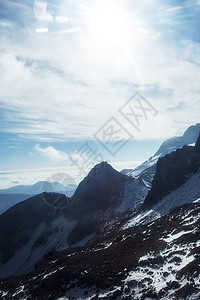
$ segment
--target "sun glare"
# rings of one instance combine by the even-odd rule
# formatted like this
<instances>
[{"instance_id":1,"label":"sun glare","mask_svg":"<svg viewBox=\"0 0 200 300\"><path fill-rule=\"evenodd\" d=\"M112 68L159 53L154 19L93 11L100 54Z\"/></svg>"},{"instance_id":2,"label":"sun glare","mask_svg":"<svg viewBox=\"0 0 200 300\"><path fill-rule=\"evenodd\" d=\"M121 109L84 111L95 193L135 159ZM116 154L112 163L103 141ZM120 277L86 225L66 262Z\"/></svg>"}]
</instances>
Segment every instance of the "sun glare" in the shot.
<instances>
[{"instance_id":1,"label":"sun glare","mask_svg":"<svg viewBox=\"0 0 200 300\"><path fill-rule=\"evenodd\" d=\"M87 9L86 14L87 15L88 31L92 42L104 55L109 56L124 51L127 45L130 36L129 21L128 13L120 5L116 3L116 1L101 0L96 2L94 6Z\"/></svg>"}]
</instances>

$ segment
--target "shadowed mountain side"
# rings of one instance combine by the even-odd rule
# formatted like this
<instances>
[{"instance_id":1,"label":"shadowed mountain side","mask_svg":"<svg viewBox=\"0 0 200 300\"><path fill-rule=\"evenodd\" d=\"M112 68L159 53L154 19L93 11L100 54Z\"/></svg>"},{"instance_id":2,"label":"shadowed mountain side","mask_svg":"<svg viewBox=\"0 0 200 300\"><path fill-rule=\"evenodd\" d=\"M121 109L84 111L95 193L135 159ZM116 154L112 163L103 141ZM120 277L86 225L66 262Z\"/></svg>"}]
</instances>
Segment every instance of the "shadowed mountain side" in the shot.
<instances>
[{"instance_id":1,"label":"shadowed mountain side","mask_svg":"<svg viewBox=\"0 0 200 300\"><path fill-rule=\"evenodd\" d=\"M114 169L106 162L102 162L94 167L79 185L77 189L71 199L70 209L75 215L80 213L88 213L92 211L102 209L106 209L109 207L114 207L118 205L122 199L124 190L124 186L127 176L122 174Z\"/></svg>"},{"instance_id":2,"label":"shadowed mountain side","mask_svg":"<svg viewBox=\"0 0 200 300\"><path fill-rule=\"evenodd\" d=\"M41 222L45 222L45 224L48 224L58 217L62 211L60 209L56 209L47 204L44 200L44 194L39 194L15 205L3 214L0 217L0 243L1 263L5 263L11 258L15 251L29 241L30 237ZM59 194L51 194L45 193L45 197L49 198L49 202L53 200ZM62 198L65 198L64 194Z\"/></svg>"},{"instance_id":3,"label":"shadowed mountain side","mask_svg":"<svg viewBox=\"0 0 200 300\"><path fill-rule=\"evenodd\" d=\"M112 215L123 200L124 190L124 186L127 176L116 171L108 164L104 162L95 166L84 180L79 185L73 197L68 199L64 194L48 193L43 193L17 204L12 207L0 216L0 253L1 259L0 272L0 276L3 277L13 274L20 274L32 270L35 264L47 253L51 250L60 247L67 247L78 242L83 244L97 231L99 226L104 222Z\"/></svg>"},{"instance_id":4,"label":"shadowed mountain side","mask_svg":"<svg viewBox=\"0 0 200 300\"><path fill-rule=\"evenodd\" d=\"M182 185L190 175L196 173L200 166L200 135L197 141L195 147L185 146L181 149L178 149L162 158L159 159L157 164L156 173L152 183L152 187L147 196L144 202L143 208L150 208L154 205L158 203L161 198L167 195L170 191L174 190Z\"/></svg>"},{"instance_id":5,"label":"shadowed mountain side","mask_svg":"<svg viewBox=\"0 0 200 300\"><path fill-rule=\"evenodd\" d=\"M70 245L75 243L82 239L86 236L96 231L99 225L100 224L109 218L113 211L120 205L123 200L124 194L125 184L127 176L122 174L114 169L106 162L102 162L94 167L89 173L87 177L80 183L75 193L71 199L71 202L69 208L70 216L77 219L77 224L69 235L67 240Z\"/></svg>"},{"instance_id":6,"label":"shadowed mountain side","mask_svg":"<svg viewBox=\"0 0 200 300\"><path fill-rule=\"evenodd\" d=\"M0 194L0 214L4 213L6 211L11 207L22 201L23 201L35 195L19 194Z\"/></svg>"}]
</instances>

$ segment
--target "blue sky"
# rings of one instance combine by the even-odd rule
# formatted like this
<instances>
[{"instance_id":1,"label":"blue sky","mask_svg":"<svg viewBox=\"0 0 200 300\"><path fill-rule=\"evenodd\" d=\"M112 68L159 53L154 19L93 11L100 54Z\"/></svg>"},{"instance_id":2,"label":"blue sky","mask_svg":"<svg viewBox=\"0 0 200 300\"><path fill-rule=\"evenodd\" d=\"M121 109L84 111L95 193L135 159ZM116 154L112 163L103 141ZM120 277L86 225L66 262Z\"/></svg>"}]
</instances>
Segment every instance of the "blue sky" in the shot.
<instances>
[{"instance_id":1,"label":"blue sky","mask_svg":"<svg viewBox=\"0 0 200 300\"><path fill-rule=\"evenodd\" d=\"M12 185L16 183L27 183L47 178L50 172L65 170L79 180L78 169L71 167L70 157L75 157L86 141L119 170L128 167L132 168L155 153L161 142L170 136L182 134L185 129L192 124L199 122L200 42L200 0L174 1L145 0L137 1L130 0L60 1L0 0L0 117L1 122L0 135L1 146L0 153L0 187ZM114 156L94 138L95 133L113 116L132 137ZM157 112L155 116L151 112L146 119L141 117L140 132L120 113L120 109L136 92L140 93ZM120 138L127 140L126 134Z\"/></svg>"}]
</instances>

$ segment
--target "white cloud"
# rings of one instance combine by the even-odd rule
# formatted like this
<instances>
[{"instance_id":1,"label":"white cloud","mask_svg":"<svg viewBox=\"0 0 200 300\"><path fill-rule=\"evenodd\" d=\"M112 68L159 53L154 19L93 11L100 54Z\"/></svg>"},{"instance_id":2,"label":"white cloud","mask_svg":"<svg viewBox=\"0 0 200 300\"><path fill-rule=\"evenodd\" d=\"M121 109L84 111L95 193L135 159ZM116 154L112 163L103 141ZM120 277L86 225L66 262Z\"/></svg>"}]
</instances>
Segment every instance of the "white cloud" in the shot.
<instances>
[{"instance_id":1,"label":"white cloud","mask_svg":"<svg viewBox=\"0 0 200 300\"><path fill-rule=\"evenodd\" d=\"M128 46L128 51L120 54L121 59L116 62L115 55L105 58L102 54L87 36L87 32L79 31L68 33L51 32L39 35L28 32L24 40L18 32L15 39L8 37L2 36L0 40L0 74L1 78L0 85L0 106L3 112L4 122L7 131L15 133L26 139L50 141L72 139L89 139L138 89L159 110L159 117L152 122L145 122L150 135L153 131L156 138L164 138L170 136L175 131L174 124L183 120L187 123L198 123L200 105L199 96L200 66L196 63L200 61L199 45L195 45L195 62L191 61L193 52L193 42L187 42L181 49L173 43L165 42L161 32L155 29L151 23L145 26L142 17L134 15L135 10L132 9L135 20L133 33ZM159 98L154 95L145 95L152 86L160 90ZM169 111L168 107L176 107L179 102L186 102L187 104L177 111ZM60 13L71 21L70 16L67 16L67 9L63 8ZM139 138L143 139L147 137L147 130L142 130ZM172 90L172 95L166 95L165 90ZM151 0L152 10L157 1ZM24 61L20 60L16 57L22 57ZM149 1L142 1L147 5Z\"/></svg>"},{"instance_id":2,"label":"white cloud","mask_svg":"<svg viewBox=\"0 0 200 300\"><path fill-rule=\"evenodd\" d=\"M39 146L41 145L37 144L35 147L35 150L40 154L41 154L47 158L54 161L67 161L68 159L68 154L67 154L64 152L56 150L54 147L49 147L43 148Z\"/></svg>"}]
</instances>

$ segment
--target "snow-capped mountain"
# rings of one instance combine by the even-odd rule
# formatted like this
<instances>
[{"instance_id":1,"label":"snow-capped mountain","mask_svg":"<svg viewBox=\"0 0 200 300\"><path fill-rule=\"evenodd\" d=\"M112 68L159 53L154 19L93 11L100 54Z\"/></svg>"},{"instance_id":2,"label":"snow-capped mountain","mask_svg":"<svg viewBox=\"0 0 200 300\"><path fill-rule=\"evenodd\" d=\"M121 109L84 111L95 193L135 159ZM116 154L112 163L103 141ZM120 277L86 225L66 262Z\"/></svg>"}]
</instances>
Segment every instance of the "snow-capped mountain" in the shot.
<instances>
[{"instance_id":1,"label":"snow-capped mountain","mask_svg":"<svg viewBox=\"0 0 200 300\"><path fill-rule=\"evenodd\" d=\"M157 156L161 154L161 156L163 156L170 153L175 150L179 148L181 148L185 145L190 145L196 143L198 137L200 133L200 123L198 123L195 125L190 126L184 133L183 136L170 138L168 139L163 143L155 154L154 156Z\"/></svg>"},{"instance_id":2,"label":"snow-capped mountain","mask_svg":"<svg viewBox=\"0 0 200 300\"><path fill-rule=\"evenodd\" d=\"M84 247L80 248L69 248L62 251L56 251L49 254L41 263L37 265L35 271L25 276L12 277L1 281L0 286L1 299L32 299L37 300L44 299L76 299L86 300L99 299L103 300L119 299L129 299L144 300L148 299L177 300L198 300L200 296L200 277L199 230L200 202L180 206L166 216L145 225L141 225L126 229L121 229L125 220L122 216L108 221L102 227L99 235Z\"/></svg>"},{"instance_id":3,"label":"snow-capped mountain","mask_svg":"<svg viewBox=\"0 0 200 300\"><path fill-rule=\"evenodd\" d=\"M133 213L125 227L133 227L139 224L146 224L151 221L159 218L164 215L168 214L175 207L194 202L200 198L200 135L195 145L196 146L185 146L181 149L178 149L174 152L158 160L155 176L153 180L151 188L143 203L137 211Z\"/></svg>"},{"instance_id":4,"label":"snow-capped mountain","mask_svg":"<svg viewBox=\"0 0 200 300\"><path fill-rule=\"evenodd\" d=\"M0 283L0 298L5 299L86 299L126 299L143 300L147 299L170 300L198 300L200 296L200 257L199 253L200 243L199 239L200 227L200 135L194 146L184 146L158 159L157 163L144 170L137 177L127 176L118 172L105 162L96 165L79 185L75 193L71 198L55 193L44 193L29 199L16 205L0 216L0 250L1 262L0 271L2 278L15 273L18 277L3 278Z\"/></svg>"},{"instance_id":5,"label":"snow-capped mountain","mask_svg":"<svg viewBox=\"0 0 200 300\"><path fill-rule=\"evenodd\" d=\"M190 126L184 133L183 136L170 138L168 139L164 142L162 144L156 153L146 161L139 166L134 169L135 170L129 169L128 169L120 171L124 174L131 176L138 176L142 172L147 169L155 165L160 157L164 157L165 155L170 153L174 151L179 148L181 148L185 145L191 145L195 143L200 133L200 123L196 123L198 124Z\"/></svg>"}]
</instances>

